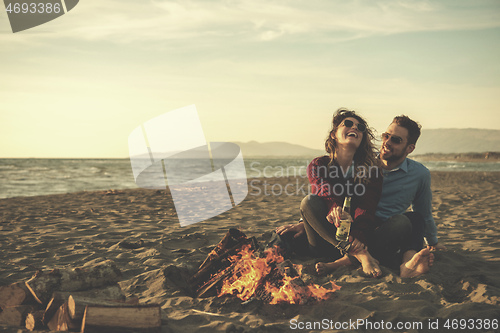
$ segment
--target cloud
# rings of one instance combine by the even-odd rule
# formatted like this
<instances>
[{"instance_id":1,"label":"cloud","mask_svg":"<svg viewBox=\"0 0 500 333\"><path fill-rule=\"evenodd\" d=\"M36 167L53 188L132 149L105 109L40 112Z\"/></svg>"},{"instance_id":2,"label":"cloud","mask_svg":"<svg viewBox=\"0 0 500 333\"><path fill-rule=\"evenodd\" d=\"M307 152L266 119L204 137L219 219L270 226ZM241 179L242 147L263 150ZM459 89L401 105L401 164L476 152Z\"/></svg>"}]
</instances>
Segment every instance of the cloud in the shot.
<instances>
[{"instance_id":1,"label":"cloud","mask_svg":"<svg viewBox=\"0 0 500 333\"><path fill-rule=\"evenodd\" d=\"M195 0L191 1L153 0L149 1L115 0L86 0L64 17L48 25L22 37L51 38L64 38L113 41L119 43L158 41L201 40L209 41L233 39L240 41L265 42L281 39L298 38L320 42L360 38L375 35L382 35L421 31L482 29L500 27L500 16L499 5L493 1L480 3L465 1L433 2L424 0L376 1L371 0L345 1L272 1L268 0L238 1L225 0L215 1ZM58 33L48 34L41 33L47 29Z\"/></svg>"}]
</instances>

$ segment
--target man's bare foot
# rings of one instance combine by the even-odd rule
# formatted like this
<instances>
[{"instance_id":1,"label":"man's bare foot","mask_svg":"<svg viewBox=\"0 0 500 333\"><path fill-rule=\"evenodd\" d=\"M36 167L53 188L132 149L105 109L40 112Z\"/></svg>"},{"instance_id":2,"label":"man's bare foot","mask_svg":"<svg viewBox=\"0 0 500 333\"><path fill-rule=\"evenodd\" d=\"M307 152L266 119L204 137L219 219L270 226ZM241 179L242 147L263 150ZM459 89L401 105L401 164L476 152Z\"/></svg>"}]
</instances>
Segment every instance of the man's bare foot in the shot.
<instances>
[{"instance_id":1,"label":"man's bare foot","mask_svg":"<svg viewBox=\"0 0 500 333\"><path fill-rule=\"evenodd\" d=\"M405 252L403 258L403 262L400 267L400 276L404 278L411 277L415 277L427 273L430 269L433 264L434 260L434 256L427 247L418 252L412 250Z\"/></svg>"},{"instance_id":2,"label":"man's bare foot","mask_svg":"<svg viewBox=\"0 0 500 333\"><path fill-rule=\"evenodd\" d=\"M366 251L361 251L353 255L361 263L364 274L370 277L377 277L381 276L382 272L379 266L379 262L371 256L369 252L365 250Z\"/></svg>"},{"instance_id":3,"label":"man's bare foot","mask_svg":"<svg viewBox=\"0 0 500 333\"><path fill-rule=\"evenodd\" d=\"M352 265L352 263L348 256L347 255L333 262L326 263L320 262L315 265L316 271L318 275L323 275L328 273L334 270L339 267L344 266Z\"/></svg>"}]
</instances>

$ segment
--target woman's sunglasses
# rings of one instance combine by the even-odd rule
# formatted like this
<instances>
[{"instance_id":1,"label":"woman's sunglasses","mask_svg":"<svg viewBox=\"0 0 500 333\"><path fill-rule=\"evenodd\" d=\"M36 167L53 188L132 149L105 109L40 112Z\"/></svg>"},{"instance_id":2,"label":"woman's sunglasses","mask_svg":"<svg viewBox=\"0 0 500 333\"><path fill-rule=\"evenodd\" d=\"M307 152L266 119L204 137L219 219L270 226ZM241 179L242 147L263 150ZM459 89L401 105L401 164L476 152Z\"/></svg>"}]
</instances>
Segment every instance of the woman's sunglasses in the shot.
<instances>
[{"instance_id":1,"label":"woman's sunglasses","mask_svg":"<svg viewBox=\"0 0 500 333\"><path fill-rule=\"evenodd\" d=\"M357 129L361 132L365 132L366 128L366 125L362 124L363 123L358 123L356 126ZM343 123L345 127L351 128L354 124L354 122L350 120L346 119Z\"/></svg>"},{"instance_id":2,"label":"woman's sunglasses","mask_svg":"<svg viewBox=\"0 0 500 333\"><path fill-rule=\"evenodd\" d=\"M395 144L400 144L403 140L404 139L398 136L394 136L388 133L382 133L382 135L381 136L383 141L385 141L389 139L390 137L391 142Z\"/></svg>"}]
</instances>

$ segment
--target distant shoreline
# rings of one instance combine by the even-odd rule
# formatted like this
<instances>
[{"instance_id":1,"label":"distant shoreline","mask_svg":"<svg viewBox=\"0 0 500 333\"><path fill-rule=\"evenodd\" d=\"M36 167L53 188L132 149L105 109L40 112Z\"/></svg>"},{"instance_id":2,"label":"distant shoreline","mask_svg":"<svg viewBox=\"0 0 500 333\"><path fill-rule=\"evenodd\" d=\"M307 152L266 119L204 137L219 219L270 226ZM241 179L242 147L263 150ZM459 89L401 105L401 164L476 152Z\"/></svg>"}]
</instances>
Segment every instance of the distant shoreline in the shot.
<instances>
[{"instance_id":1,"label":"distant shoreline","mask_svg":"<svg viewBox=\"0 0 500 333\"><path fill-rule=\"evenodd\" d=\"M411 156L409 157L416 160L427 161L448 161L471 162L500 162L500 152L481 152L479 153L431 153L419 155Z\"/></svg>"},{"instance_id":2,"label":"distant shoreline","mask_svg":"<svg viewBox=\"0 0 500 333\"><path fill-rule=\"evenodd\" d=\"M479 153L429 153L413 155L409 155L409 158L422 161L443 161L466 162L475 162L479 163L486 162L500 162L500 152L481 152ZM298 160L302 159L308 161L326 154L308 155L247 155L243 154L244 158L251 160L288 160L286 159L294 160ZM0 157L0 161L19 160L65 160L69 161L80 160L93 161L91 160L101 161L105 160L118 161L125 161L130 159L128 158L110 158L106 157L100 158L65 158L25 157Z\"/></svg>"}]
</instances>

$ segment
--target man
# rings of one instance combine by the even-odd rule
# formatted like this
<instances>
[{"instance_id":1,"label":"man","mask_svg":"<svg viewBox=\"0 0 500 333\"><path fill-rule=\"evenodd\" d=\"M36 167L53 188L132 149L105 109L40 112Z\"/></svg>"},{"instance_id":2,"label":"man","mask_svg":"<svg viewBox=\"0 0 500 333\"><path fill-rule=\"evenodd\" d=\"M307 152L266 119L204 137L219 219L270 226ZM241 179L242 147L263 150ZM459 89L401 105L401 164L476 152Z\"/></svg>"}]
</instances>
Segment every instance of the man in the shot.
<instances>
[{"instance_id":1,"label":"man","mask_svg":"<svg viewBox=\"0 0 500 333\"><path fill-rule=\"evenodd\" d=\"M432 195L430 185L431 179L429 170L421 164L406 157L414 151L416 143L420 135L421 126L407 116L403 115L395 117L387 129L382 135L382 143L379 156L384 177L382 195L377 207L376 216L384 221L381 228L388 227L399 228L400 231L405 226L411 225L408 245L403 249L395 249L402 251L402 263L400 267L402 277L413 277L428 272L434 260L431 251L447 249L442 245L438 243L437 232L435 222L432 216ZM424 236L429 246L421 251ZM404 213L411 205L413 213Z\"/></svg>"}]
</instances>

